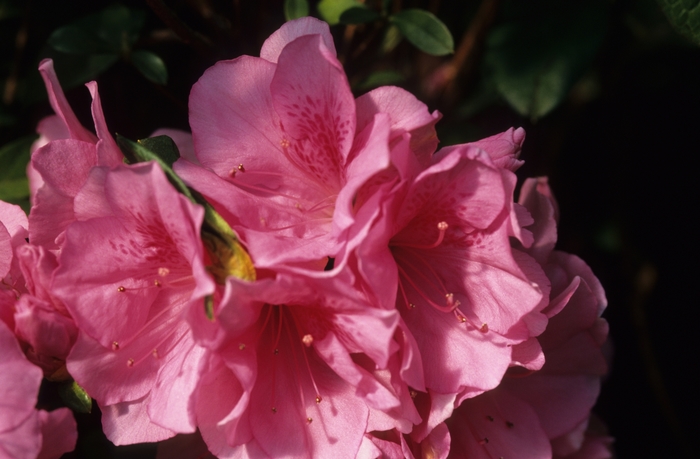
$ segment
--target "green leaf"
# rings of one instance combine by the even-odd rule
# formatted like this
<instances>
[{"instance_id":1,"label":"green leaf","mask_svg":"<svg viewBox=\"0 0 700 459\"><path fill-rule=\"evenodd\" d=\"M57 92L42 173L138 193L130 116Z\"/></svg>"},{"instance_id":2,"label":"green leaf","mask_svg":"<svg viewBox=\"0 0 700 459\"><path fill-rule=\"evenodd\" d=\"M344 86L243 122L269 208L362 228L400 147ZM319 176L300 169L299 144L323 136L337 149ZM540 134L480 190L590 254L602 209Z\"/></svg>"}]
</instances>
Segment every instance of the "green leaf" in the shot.
<instances>
[{"instance_id":1,"label":"green leaf","mask_svg":"<svg viewBox=\"0 0 700 459\"><path fill-rule=\"evenodd\" d=\"M284 7L284 11L285 17L287 21L303 17L308 16L309 12L309 6L307 0L285 0Z\"/></svg>"},{"instance_id":2,"label":"green leaf","mask_svg":"<svg viewBox=\"0 0 700 459\"><path fill-rule=\"evenodd\" d=\"M168 74L165 64L161 58L152 52L143 50L139 50L132 53L131 60L135 67L149 80L157 84L163 85L167 84Z\"/></svg>"},{"instance_id":3,"label":"green leaf","mask_svg":"<svg viewBox=\"0 0 700 459\"><path fill-rule=\"evenodd\" d=\"M357 89L362 90L369 90L380 86L395 85L403 82L405 79L404 75L394 70L380 70L372 73L359 84Z\"/></svg>"},{"instance_id":4,"label":"green leaf","mask_svg":"<svg viewBox=\"0 0 700 459\"><path fill-rule=\"evenodd\" d=\"M151 152L157 155L161 159L170 167L180 158L179 150L173 139L166 135L159 136L138 140L139 143Z\"/></svg>"},{"instance_id":5,"label":"green leaf","mask_svg":"<svg viewBox=\"0 0 700 459\"><path fill-rule=\"evenodd\" d=\"M348 25L351 24L360 24L372 22L380 18L380 15L375 11L370 9L363 5L362 7L352 7L344 11L339 18L340 23Z\"/></svg>"},{"instance_id":6,"label":"green leaf","mask_svg":"<svg viewBox=\"0 0 700 459\"><path fill-rule=\"evenodd\" d=\"M79 19L54 31L49 39L49 44L57 50L63 52L73 54L113 53L119 54L128 51L136 40L145 20L145 15L142 11L130 9L122 5L113 5L98 12Z\"/></svg>"},{"instance_id":7,"label":"green leaf","mask_svg":"<svg viewBox=\"0 0 700 459\"><path fill-rule=\"evenodd\" d=\"M0 181L0 200L20 204L28 198L30 193L28 181L26 175L26 168L30 158L30 148L33 142L38 138L34 134L22 137L0 148Z\"/></svg>"},{"instance_id":8,"label":"green leaf","mask_svg":"<svg viewBox=\"0 0 700 459\"><path fill-rule=\"evenodd\" d=\"M403 35L414 45L421 50L432 55L439 56L454 53L454 40L448 28L436 17L432 13L419 9L406 9L394 15L390 16L390 21L397 26Z\"/></svg>"},{"instance_id":9,"label":"green leaf","mask_svg":"<svg viewBox=\"0 0 700 459\"><path fill-rule=\"evenodd\" d=\"M321 0L317 6L318 11L322 18L331 25L339 24L341 15L347 10L354 7L365 7L362 3L357 0Z\"/></svg>"},{"instance_id":10,"label":"green leaf","mask_svg":"<svg viewBox=\"0 0 700 459\"><path fill-rule=\"evenodd\" d=\"M90 413L92 408L92 399L83 388L74 381L66 381L58 385L58 393L66 405L74 411L81 413Z\"/></svg>"},{"instance_id":11,"label":"green leaf","mask_svg":"<svg viewBox=\"0 0 700 459\"><path fill-rule=\"evenodd\" d=\"M58 51L71 54L91 54L101 52L116 52L120 50L112 50L110 44L102 40L91 31L85 28L69 25L55 30L48 39L49 44Z\"/></svg>"},{"instance_id":12,"label":"green leaf","mask_svg":"<svg viewBox=\"0 0 700 459\"><path fill-rule=\"evenodd\" d=\"M15 179L8 179L0 180L0 200L7 201L16 201L28 197L30 193L29 194L28 178L17 178Z\"/></svg>"},{"instance_id":13,"label":"green leaf","mask_svg":"<svg viewBox=\"0 0 700 459\"><path fill-rule=\"evenodd\" d=\"M700 0L658 0L670 23L683 35L698 45L700 45Z\"/></svg>"},{"instance_id":14,"label":"green leaf","mask_svg":"<svg viewBox=\"0 0 700 459\"><path fill-rule=\"evenodd\" d=\"M561 2L557 0L531 0L527 5L514 1L505 5L504 21L492 30L487 39L485 60L498 91L517 112L534 120L547 114L564 100L575 83L587 70L603 40L606 29L609 7L606 0L589 0L585 2Z\"/></svg>"}]
</instances>

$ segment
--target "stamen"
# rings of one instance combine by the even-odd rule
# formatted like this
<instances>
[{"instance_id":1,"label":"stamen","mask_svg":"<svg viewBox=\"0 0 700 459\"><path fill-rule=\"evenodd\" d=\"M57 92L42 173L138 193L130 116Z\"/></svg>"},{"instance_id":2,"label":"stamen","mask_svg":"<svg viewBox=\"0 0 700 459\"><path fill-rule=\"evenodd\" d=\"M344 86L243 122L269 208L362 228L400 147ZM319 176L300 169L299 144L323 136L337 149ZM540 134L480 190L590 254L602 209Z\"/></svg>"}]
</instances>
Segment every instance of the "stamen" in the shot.
<instances>
[{"instance_id":1,"label":"stamen","mask_svg":"<svg viewBox=\"0 0 700 459\"><path fill-rule=\"evenodd\" d=\"M302 352L309 376L316 393L316 403L320 403L322 399L318 388L312 373L309 362L306 352L303 349ZM302 340L308 348L313 341L313 337L309 334L304 336ZM298 331L300 327L292 313L292 318ZM302 402L304 400L302 388L300 383L300 390L302 397ZM310 338L310 342L307 344L307 336ZM305 405L305 403L301 404Z\"/></svg>"},{"instance_id":2,"label":"stamen","mask_svg":"<svg viewBox=\"0 0 700 459\"><path fill-rule=\"evenodd\" d=\"M484 323L483 323L480 328L479 327L480 332L485 333L489 331L488 324Z\"/></svg>"},{"instance_id":3,"label":"stamen","mask_svg":"<svg viewBox=\"0 0 700 459\"><path fill-rule=\"evenodd\" d=\"M117 289L118 292L122 293L126 291L126 288L122 286L119 286Z\"/></svg>"},{"instance_id":4,"label":"stamen","mask_svg":"<svg viewBox=\"0 0 700 459\"><path fill-rule=\"evenodd\" d=\"M155 281L154 279L154 285L157 287L161 287L161 283L156 279Z\"/></svg>"},{"instance_id":5,"label":"stamen","mask_svg":"<svg viewBox=\"0 0 700 459\"><path fill-rule=\"evenodd\" d=\"M409 393L410 396L413 400L417 395L417 391L413 390L410 390Z\"/></svg>"},{"instance_id":6,"label":"stamen","mask_svg":"<svg viewBox=\"0 0 700 459\"><path fill-rule=\"evenodd\" d=\"M280 146L283 148L288 148L290 145L290 141L287 139L282 139L280 142Z\"/></svg>"},{"instance_id":7,"label":"stamen","mask_svg":"<svg viewBox=\"0 0 700 459\"><path fill-rule=\"evenodd\" d=\"M307 334L302 337L302 341L306 347L310 347L314 340L312 335L311 334Z\"/></svg>"},{"instance_id":8,"label":"stamen","mask_svg":"<svg viewBox=\"0 0 700 459\"><path fill-rule=\"evenodd\" d=\"M484 445L489 443L489 441L487 437L484 437L483 439L479 441L480 446L481 445Z\"/></svg>"},{"instance_id":9,"label":"stamen","mask_svg":"<svg viewBox=\"0 0 700 459\"><path fill-rule=\"evenodd\" d=\"M401 242L397 245L404 247L410 247L420 249L431 249L439 246L443 242L446 231L449 226L445 221L441 221L436 225L439 231L437 240L432 244L429 245L415 244Z\"/></svg>"},{"instance_id":10,"label":"stamen","mask_svg":"<svg viewBox=\"0 0 700 459\"><path fill-rule=\"evenodd\" d=\"M271 409L271 410L273 413L277 413L277 408L273 406Z\"/></svg>"},{"instance_id":11,"label":"stamen","mask_svg":"<svg viewBox=\"0 0 700 459\"><path fill-rule=\"evenodd\" d=\"M449 300L451 293L445 295L448 300L447 306L441 306L433 301L422 291L419 288L408 275L404 269L399 265L397 264L398 269L405 279L424 300L439 311L449 313L454 311L458 305L458 302L450 301Z\"/></svg>"},{"instance_id":12,"label":"stamen","mask_svg":"<svg viewBox=\"0 0 700 459\"><path fill-rule=\"evenodd\" d=\"M238 165L237 169L242 172L245 172L246 171L243 164L242 163Z\"/></svg>"},{"instance_id":13,"label":"stamen","mask_svg":"<svg viewBox=\"0 0 700 459\"><path fill-rule=\"evenodd\" d=\"M129 367L133 367L134 365L134 360L133 358L129 358L127 361L127 366Z\"/></svg>"},{"instance_id":14,"label":"stamen","mask_svg":"<svg viewBox=\"0 0 700 459\"><path fill-rule=\"evenodd\" d=\"M307 424L311 424L313 420L311 417L307 417L306 422L307 420Z\"/></svg>"},{"instance_id":15,"label":"stamen","mask_svg":"<svg viewBox=\"0 0 700 459\"><path fill-rule=\"evenodd\" d=\"M488 415L487 414L486 418L488 421L493 422L494 422L495 419L492 416Z\"/></svg>"},{"instance_id":16,"label":"stamen","mask_svg":"<svg viewBox=\"0 0 700 459\"><path fill-rule=\"evenodd\" d=\"M512 428L514 427L514 423L510 422L511 421L506 421L506 425L508 428Z\"/></svg>"},{"instance_id":17,"label":"stamen","mask_svg":"<svg viewBox=\"0 0 700 459\"><path fill-rule=\"evenodd\" d=\"M158 275L162 277L163 277L167 276L170 272L170 270L168 268L164 267L160 267L158 270Z\"/></svg>"},{"instance_id":18,"label":"stamen","mask_svg":"<svg viewBox=\"0 0 700 459\"><path fill-rule=\"evenodd\" d=\"M117 341L113 341L112 344L112 350L115 351L119 350L120 347L118 342Z\"/></svg>"},{"instance_id":19,"label":"stamen","mask_svg":"<svg viewBox=\"0 0 700 459\"><path fill-rule=\"evenodd\" d=\"M240 343L242 344L239 344L238 349L242 351L243 350L247 347L246 346L244 343Z\"/></svg>"},{"instance_id":20,"label":"stamen","mask_svg":"<svg viewBox=\"0 0 700 459\"><path fill-rule=\"evenodd\" d=\"M152 353L153 357L157 359L159 358L159 354L157 349L155 347L152 351Z\"/></svg>"}]
</instances>

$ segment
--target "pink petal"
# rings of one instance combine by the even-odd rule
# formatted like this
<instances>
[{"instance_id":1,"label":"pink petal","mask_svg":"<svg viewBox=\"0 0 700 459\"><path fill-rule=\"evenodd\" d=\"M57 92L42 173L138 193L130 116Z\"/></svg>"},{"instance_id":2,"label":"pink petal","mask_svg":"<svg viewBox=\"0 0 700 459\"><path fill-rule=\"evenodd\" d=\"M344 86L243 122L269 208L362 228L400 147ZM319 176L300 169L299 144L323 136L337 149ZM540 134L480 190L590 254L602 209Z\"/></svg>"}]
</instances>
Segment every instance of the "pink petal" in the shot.
<instances>
[{"instance_id":1,"label":"pink petal","mask_svg":"<svg viewBox=\"0 0 700 459\"><path fill-rule=\"evenodd\" d=\"M146 411L147 401L145 397L131 402L126 402L100 407L102 411L102 427L104 432L108 439L116 445L124 445L148 442L158 442L172 437L177 433L161 427L150 421Z\"/></svg>"},{"instance_id":2,"label":"pink petal","mask_svg":"<svg viewBox=\"0 0 700 459\"><path fill-rule=\"evenodd\" d=\"M327 23L312 17L305 17L289 21L284 24L269 37L266 40L261 48L260 57L270 62L277 63L280 54L284 48L286 46L297 38L306 35L321 35L324 44L333 55L336 55L333 38L331 34Z\"/></svg>"},{"instance_id":3,"label":"pink petal","mask_svg":"<svg viewBox=\"0 0 700 459\"><path fill-rule=\"evenodd\" d=\"M93 99L91 108L98 140L97 145L97 153L98 165L104 166L115 167L123 163L123 156L120 150L110 132L106 124L97 87L97 83L93 81L86 84Z\"/></svg>"},{"instance_id":4,"label":"pink petal","mask_svg":"<svg viewBox=\"0 0 700 459\"><path fill-rule=\"evenodd\" d=\"M50 412L39 410L39 418L41 423L42 439L42 449L37 459L58 459L64 454L74 450L77 440L77 425L72 413L69 408L60 408Z\"/></svg>"},{"instance_id":5,"label":"pink petal","mask_svg":"<svg viewBox=\"0 0 700 459\"><path fill-rule=\"evenodd\" d=\"M434 126L441 116L437 111L430 113L425 105L409 92L397 87L389 86L384 86L373 90L361 96L356 99L357 123L357 131L362 130L371 121L373 116L378 113L387 113L391 121L391 139L392 143L399 139L404 133L410 133L410 150L424 167L430 163L430 157L436 150L438 141Z\"/></svg>"},{"instance_id":6,"label":"pink petal","mask_svg":"<svg viewBox=\"0 0 700 459\"><path fill-rule=\"evenodd\" d=\"M497 167L503 168L514 172L525 162L518 159L522 145L525 139L525 132L523 128L510 128L506 131L468 144L485 150L489 155Z\"/></svg>"},{"instance_id":7,"label":"pink petal","mask_svg":"<svg viewBox=\"0 0 700 459\"><path fill-rule=\"evenodd\" d=\"M298 38L284 48L279 58L279 62L270 87L274 106L281 122L288 157L297 167L306 172L311 179L326 186L331 190L340 190L340 177L353 143L356 121L354 99L342 67L333 54L323 43L320 35L309 35Z\"/></svg>"},{"instance_id":8,"label":"pink petal","mask_svg":"<svg viewBox=\"0 0 700 459\"><path fill-rule=\"evenodd\" d=\"M70 133L70 138L94 144L97 142L94 135L85 129L80 123L68 103L55 73L51 59L44 59L39 66L39 70L45 83L51 105L55 112L62 120Z\"/></svg>"},{"instance_id":9,"label":"pink petal","mask_svg":"<svg viewBox=\"0 0 700 459\"><path fill-rule=\"evenodd\" d=\"M525 459L538 459L551 457L551 447L547 437L540 427L537 415L527 404L506 393L500 391L482 395L464 402L448 422L452 440L450 457L466 457L477 459L490 459L499 457Z\"/></svg>"}]
</instances>

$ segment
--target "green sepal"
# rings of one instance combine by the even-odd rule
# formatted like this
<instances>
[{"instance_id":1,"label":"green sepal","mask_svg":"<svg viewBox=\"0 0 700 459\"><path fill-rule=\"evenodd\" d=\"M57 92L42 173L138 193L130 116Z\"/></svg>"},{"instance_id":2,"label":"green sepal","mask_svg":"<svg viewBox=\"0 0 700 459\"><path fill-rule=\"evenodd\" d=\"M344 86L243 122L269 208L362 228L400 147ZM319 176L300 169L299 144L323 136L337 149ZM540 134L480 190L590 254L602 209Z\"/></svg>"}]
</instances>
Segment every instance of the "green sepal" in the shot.
<instances>
[{"instance_id":1,"label":"green sepal","mask_svg":"<svg viewBox=\"0 0 700 459\"><path fill-rule=\"evenodd\" d=\"M58 384L58 391L59 395L65 404L71 409L76 412L83 413L90 413L92 409L92 399L82 387L76 381L66 381Z\"/></svg>"}]
</instances>

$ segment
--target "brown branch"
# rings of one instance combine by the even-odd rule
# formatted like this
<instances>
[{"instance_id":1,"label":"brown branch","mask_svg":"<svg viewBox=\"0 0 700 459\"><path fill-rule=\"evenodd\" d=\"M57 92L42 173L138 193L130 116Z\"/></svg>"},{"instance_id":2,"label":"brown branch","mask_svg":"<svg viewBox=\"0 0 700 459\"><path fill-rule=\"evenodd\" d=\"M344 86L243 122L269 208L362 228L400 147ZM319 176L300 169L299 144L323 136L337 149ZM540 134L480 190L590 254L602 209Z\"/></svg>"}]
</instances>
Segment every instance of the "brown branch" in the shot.
<instances>
[{"instance_id":1,"label":"brown branch","mask_svg":"<svg viewBox=\"0 0 700 459\"><path fill-rule=\"evenodd\" d=\"M495 19L500 0L483 0L474 18L462 37L455 53L450 61L438 68L428 80L426 91L432 97L442 93L445 98L453 98L455 89L455 81L459 75L469 73L473 67L474 57L478 48L478 44L482 42L484 37Z\"/></svg>"},{"instance_id":2,"label":"brown branch","mask_svg":"<svg viewBox=\"0 0 700 459\"><path fill-rule=\"evenodd\" d=\"M183 42L193 47L200 54L206 56L212 56L214 53L213 43L206 37L193 30L186 24L165 4L163 0L146 0L149 6L154 12L170 29L174 31Z\"/></svg>"}]
</instances>

